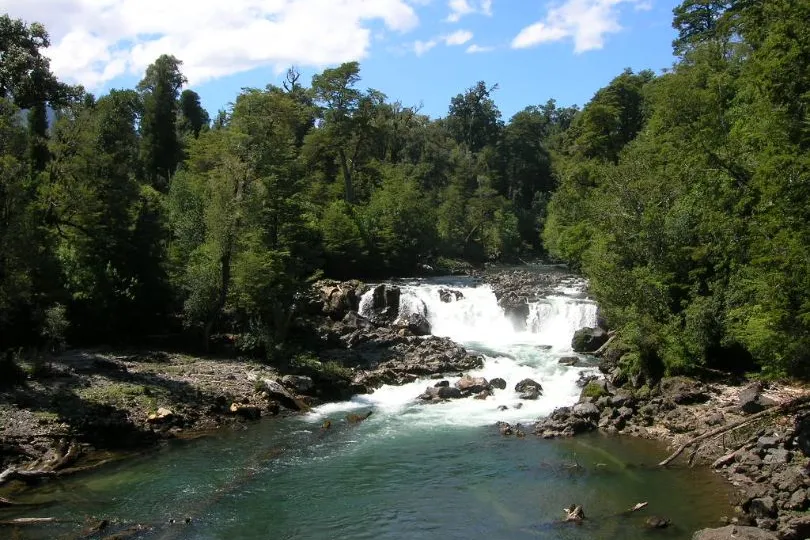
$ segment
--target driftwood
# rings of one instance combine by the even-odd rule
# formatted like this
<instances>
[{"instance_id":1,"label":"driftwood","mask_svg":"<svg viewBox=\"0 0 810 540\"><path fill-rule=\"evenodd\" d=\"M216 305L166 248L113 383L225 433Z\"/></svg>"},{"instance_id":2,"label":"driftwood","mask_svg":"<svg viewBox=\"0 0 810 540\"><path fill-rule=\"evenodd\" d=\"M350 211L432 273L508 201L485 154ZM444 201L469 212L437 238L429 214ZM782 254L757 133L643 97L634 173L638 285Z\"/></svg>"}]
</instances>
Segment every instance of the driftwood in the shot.
<instances>
[{"instance_id":1,"label":"driftwood","mask_svg":"<svg viewBox=\"0 0 810 540\"><path fill-rule=\"evenodd\" d=\"M80 445L72 441L64 453L57 451L55 457L37 469L19 469L13 466L0 473L0 487L11 480L20 480L28 482L44 478L58 476L61 469L71 464L77 460L81 453Z\"/></svg>"},{"instance_id":2,"label":"driftwood","mask_svg":"<svg viewBox=\"0 0 810 540\"><path fill-rule=\"evenodd\" d=\"M612 334L605 343L594 352L591 354L594 356L601 356L605 353L607 349L617 336L617 334Z\"/></svg>"},{"instance_id":3,"label":"driftwood","mask_svg":"<svg viewBox=\"0 0 810 540\"><path fill-rule=\"evenodd\" d=\"M582 521L585 517L584 511L581 505L572 505L569 507L563 509L566 513L565 522L576 521Z\"/></svg>"},{"instance_id":4,"label":"driftwood","mask_svg":"<svg viewBox=\"0 0 810 540\"><path fill-rule=\"evenodd\" d=\"M644 502L638 503L633 506L630 510L630 512L635 512L640 510L644 508L648 505L648 502Z\"/></svg>"},{"instance_id":5,"label":"driftwood","mask_svg":"<svg viewBox=\"0 0 810 540\"><path fill-rule=\"evenodd\" d=\"M755 414L710 431L691 439L677 448L677 450L659 464L659 466L665 466L675 459L687 448L692 445L722 434L762 418L772 415L791 412L810 405L810 394L808 394Z\"/></svg>"}]
</instances>

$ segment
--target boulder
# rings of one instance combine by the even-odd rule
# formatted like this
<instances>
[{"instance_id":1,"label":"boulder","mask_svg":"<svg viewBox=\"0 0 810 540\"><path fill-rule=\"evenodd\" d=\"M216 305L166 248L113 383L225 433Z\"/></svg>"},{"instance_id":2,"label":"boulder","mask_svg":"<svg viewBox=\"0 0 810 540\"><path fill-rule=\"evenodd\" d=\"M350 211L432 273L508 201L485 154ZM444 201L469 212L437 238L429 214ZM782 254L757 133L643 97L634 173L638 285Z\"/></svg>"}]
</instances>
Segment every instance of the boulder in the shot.
<instances>
[{"instance_id":1,"label":"boulder","mask_svg":"<svg viewBox=\"0 0 810 540\"><path fill-rule=\"evenodd\" d=\"M365 420L371 416L373 411L366 411L368 412L358 414L354 413L348 414L346 417L347 422L351 424L356 424L361 422Z\"/></svg>"},{"instance_id":2,"label":"boulder","mask_svg":"<svg viewBox=\"0 0 810 540\"><path fill-rule=\"evenodd\" d=\"M776 516L777 509L775 501L772 497L767 496L767 497L756 498L751 501L749 507L749 513L758 518L771 518Z\"/></svg>"},{"instance_id":3,"label":"boulder","mask_svg":"<svg viewBox=\"0 0 810 540\"><path fill-rule=\"evenodd\" d=\"M441 380L434 385L434 387L438 388L445 387L449 387L449 381L445 380Z\"/></svg>"},{"instance_id":4,"label":"boulder","mask_svg":"<svg viewBox=\"0 0 810 540\"><path fill-rule=\"evenodd\" d=\"M572 409L573 414L577 416L589 418L599 418L600 412L597 406L592 403L587 402L583 403L577 403Z\"/></svg>"},{"instance_id":5,"label":"boulder","mask_svg":"<svg viewBox=\"0 0 810 540\"><path fill-rule=\"evenodd\" d=\"M268 397L279 402L285 407L292 410L308 410L309 408L305 403L287 389L280 383L274 380L268 379L262 379L261 382L262 390L268 393Z\"/></svg>"},{"instance_id":6,"label":"boulder","mask_svg":"<svg viewBox=\"0 0 810 540\"><path fill-rule=\"evenodd\" d=\"M358 330L370 330L376 328L371 321L354 311L349 311L344 317L341 322L347 327Z\"/></svg>"},{"instance_id":7,"label":"boulder","mask_svg":"<svg viewBox=\"0 0 810 540\"><path fill-rule=\"evenodd\" d=\"M173 419L174 415L173 411L165 407L159 407L156 412L149 415L146 422L153 423L158 423L165 422L169 421Z\"/></svg>"},{"instance_id":8,"label":"boulder","mask_svg":"<svg viewBox=\"0 0 810 540\"><path fill-rule=\"evenodd\" d=\"M796 433L796 443L801 451L806 456L810 456L810 415L804 414L803 416L797 417L794 428Z\"/></svg>"},{"instance_id":9,"label":"boulder","mask_svg":"<svg viewBox=\"0 0 810 540\"><path fill-rule=\"evenodd\" d=\"M720 528L703 529L694 533L691 540L778 540L777 535L759 528L734 525L730 525Z\"/></svg>"},{"instance_id":10,"label":"boulder","mask_svg":"<svg viewBox=\"0 0 810 540\"><path fill-rule=\"evenodd\" d=\"M533 386L525 386L523 392L519 396L520 399L525 400L537 400L542 394L541 390L537 387Z\"/></svg>"},{"instance_id":11,"label":"boulder","mask_svg":"<svg viewBox=\"0 0 810 540\"><path fill-rule=\"evenodd\" d=\"M603 329L586 327L576 331L572 340L572 348L575 352L582 353L592 353L597 351L600 347L606 343L609 337L607 333Z\"/></svg>"},{"instance_id":12,"label":"boulder","mask_svg":"<svg viewBox=\"0 0 810 540\"><path fill-rule=\"evenodd\" d=\"M455 383L455 387L459 389L462 393L469 394L478 394L489 388L489 384L485 378L481 377L473 377L466 375Z\"/></svg>"},{"instance_id":13,"label":"boulder","mask_svg":"<svg viewBox=\"0 0 810 540\"><path fill-rule=\"evenodd\" d=\"M740 410L746 414L755 414L775 405L774 401L766 397L761 394L762 388L760 384L755 383L740 391L738 395L738 401Z\"/></svg>"},{"instance_id":14,"label":"boulder","mask_svg":"<svg viewBox=\"0 0 810 540\"><path fill-rule=\"evenodd\" d=\"M645 527L652 529L661 529L666 528L672 523L669 519L657 516L651 516L645 520Z\"/></svg>"},{"instance_id":15,"label":"boulder","mask_svg":"<svg viewBox=\"0 0 810 540\"><path fill-rule=\"evenodd\" d=\"M454 302L464 298L463 292L457 290L449 289L440 289L439 292L440 301L446 303Z\"/></svg>"},{"instance_id":16,"label":"boulder","mask_svg":"<svg viewBox=\"0 0 810 540\"><path fill-rule=\"evenodd\" d=\"M495 378L489 381L490 387L494 389L498 389L502 390L505 389L507 384L505 380L501 378Z\"/></svg>"},{"instance_id":17,"label":"boulder","mask_svg":"<svg viewBox=\"0 0 810 540\"><path fill-rule=\"evenodd\" d=\"M709 395L704 385L697 381L687 377L677 376L675 377L666 377L661 380L659 387L662 395L674 403L682 405L701 403L708 401Z\"/></svg>"},{"instance_id":18,"label":"boulder","mask_svg":"<svg viewBox=\"0 0 810 540\"><path fill-rule=\"evenodd\" d=\"M517 383L514 388L516 392L524 392L527 388L531 386L537 389L542 393L542 386L537 382L529 378L526 378Z\"/></svg>"},{"instance_id":19,"label":"boulder","mask_svg":"<svg viewBox=\"0 0 810 540\"><path fill-rule=\"evenodd\" d=\"M432 330L430 323L425 316L417 313L412 313L404 316L400 316L394 321L392 325L399 328L406 328L416 336L421 336L430 335Z\"/></svg>"},{"instance_id":20,"label":"boulder","mask_svg":"<svg viewBox=\"0 0 810 540\"><path fill-rule=\"evenodd\" d=\"M298 375L286 375L282 377L281 381L284 386L300 394L306 393L310 391L314 388L314 383L311 377Z\"/></svg>"},{"instance_id":21,"label":"boulder","mask_svg":"<svg viewBox=\"0 0 810 540\"><path fill-rule=\"evenodd\" d=\"M342 283L331 281L321 281L315 285L319 288L323 306L322 310L324 314L337 321L342 319L349 311L357 311L359 307L360 294L358 290L360 287L360 282L350 282Z\"/></svg>"},{"instance_id":22,"label":"boulder","mask_svg":"<svg viewBox=\"0 0 810 540\"><path fill-rule=\"evenodd\" d=\"M399 309L401 290L395 286L389 286L385 284L380 284L372 289L371 304L367 307L370 321L379 326L389 325L396 320L399 314Z\"/></svg>"}]
</instances>

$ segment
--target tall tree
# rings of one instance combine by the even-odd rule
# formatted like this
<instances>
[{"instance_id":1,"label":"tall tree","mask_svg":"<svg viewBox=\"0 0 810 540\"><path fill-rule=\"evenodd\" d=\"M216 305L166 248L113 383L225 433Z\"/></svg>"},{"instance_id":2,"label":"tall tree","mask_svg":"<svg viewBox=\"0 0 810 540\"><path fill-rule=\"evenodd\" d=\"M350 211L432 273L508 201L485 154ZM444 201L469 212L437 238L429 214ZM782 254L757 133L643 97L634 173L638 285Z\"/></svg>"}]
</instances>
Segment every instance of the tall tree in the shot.
<instances>
[{"instance_id":1,"label":"tall tree","mask_svg":"<svg viewBox=\"0 0 810 540\"><path fill-rule=\"evenodd\" d=\"M448 129L457 142L464 144L471 152L480 152L485 146L493 144L497 141L502 127L501 114L491 95L497 88L497 84L488 88L485 82L479 81L476 85L470 88L463 94L459 94L451 100L447 120Z\"/></svg>"},{"instance_id":2,"label":"tall tree","mask_svg":"<svg viewBox=\"0 0 810 540\"><path fill-rule=\"evenodd\" d=\"M161 191L168 190L169 180L174 173L181 158L181 149L177 131L178 110L179 110L178 98L180 90L186 80L180 70L182 62L173 56L163 55L147 68L144 79L137 85L143 96L144 109L141 121L141 158L144 164L144 171L149 184Z\"/></svg>"}]
</instances>

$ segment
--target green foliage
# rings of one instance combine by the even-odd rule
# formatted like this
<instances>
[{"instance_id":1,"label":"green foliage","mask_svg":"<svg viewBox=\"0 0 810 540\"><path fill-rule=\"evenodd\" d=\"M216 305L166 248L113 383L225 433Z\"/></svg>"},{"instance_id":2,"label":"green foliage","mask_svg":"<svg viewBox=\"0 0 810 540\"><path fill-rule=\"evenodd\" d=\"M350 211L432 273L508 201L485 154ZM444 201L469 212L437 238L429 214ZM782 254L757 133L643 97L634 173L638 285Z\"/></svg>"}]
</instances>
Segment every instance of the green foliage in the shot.
<instances>
[{"instance_id":1,"label":"green foliage","mask_svg":"<svg viewBox=\"0 0 810 540\"><path fill-rule=\"evenodd\" d=\"M585 397L596 399L608 395L603 386L599 384L594 382L590 382L584 387L581 394Z\"/></svg>"},{"instance_id":2,"label":"green foliage","mask_svg":"<svg viewBox=\"0 0 810 540\"><path fill-rule=\"evenodd\" d=\"M687 0L675 10L674 26L681 32L675 46L682 59L672 72L655 79L625 73L595 95L564 137L557 172L562 184L549 203L543 238L552 253L583 269L610 323L618 328L631 352L622 358L625 370L651 374L688 373L704 366L745 371L753 359L767 376L790 375L808 376L810 338L807 251L810 246L810 216L806 204L810 174L807 104L810 87L806 58L810 50L810 34L806 29L807 7L790 2L744 3Z\"/></svg>"}]
</instances>

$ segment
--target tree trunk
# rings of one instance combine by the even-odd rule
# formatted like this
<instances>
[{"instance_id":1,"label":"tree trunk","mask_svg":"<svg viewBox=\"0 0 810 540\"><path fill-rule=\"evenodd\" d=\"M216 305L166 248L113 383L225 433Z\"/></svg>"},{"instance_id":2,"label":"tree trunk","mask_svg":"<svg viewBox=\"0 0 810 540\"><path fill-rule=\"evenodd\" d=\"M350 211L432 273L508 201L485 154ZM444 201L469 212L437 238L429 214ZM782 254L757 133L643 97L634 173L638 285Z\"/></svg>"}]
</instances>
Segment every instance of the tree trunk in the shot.
<instances>
[{"instance_id":1,"label":"tree trunk","mask_svg":"<svg viewBox=\"0 0 810 540\"><path fill-rule=\"evenodd\" d=\"M349 204L353 204L354 200L354 193L353 188L351 168L348 162L345 151L340 147L339 151L342 173L344 178L345 192L345 201Z\"/></svg>"}]
</instances>

